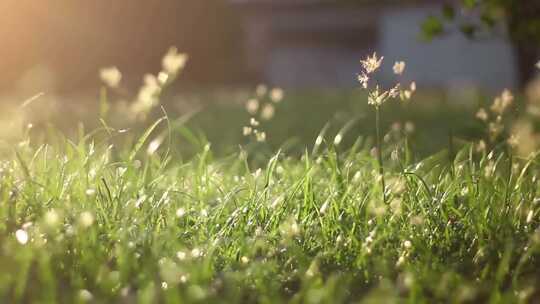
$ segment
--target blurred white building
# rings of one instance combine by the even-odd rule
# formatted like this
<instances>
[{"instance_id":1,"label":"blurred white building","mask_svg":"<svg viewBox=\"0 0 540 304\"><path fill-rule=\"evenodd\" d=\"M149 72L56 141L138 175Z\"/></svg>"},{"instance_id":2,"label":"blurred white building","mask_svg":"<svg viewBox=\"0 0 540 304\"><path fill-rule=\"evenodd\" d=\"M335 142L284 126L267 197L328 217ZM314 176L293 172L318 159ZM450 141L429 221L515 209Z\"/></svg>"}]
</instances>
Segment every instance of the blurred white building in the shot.
<instances>
[{"instance_id":1,"label":"blurred white building","mask_svg":"<svg viewBox=\"0 0 540 304\"><path fill-rule=\"evenodd\" d=\"M421 41L420 23L431 14L439 14L442 1L416 1L412 4L384 4L382 0L361 6L337 5L337 0L324 1L316 0L230 0L242 13L245 39L246 64L254 77L262 81L286 87L350 87L356 85L356 74L359 68L359 60L374 51L386 58L386 64L380 75L382 81L392 79L391 66L395 60L407 61L406 78L415 80L423 86L440 87L451 87L465 85L477 85L481 87L497 89L515 86L517 75L512 48L506 40L500 37L472 41L467 39L457 30L430 42Z\"/></svg>"}]
</instances>

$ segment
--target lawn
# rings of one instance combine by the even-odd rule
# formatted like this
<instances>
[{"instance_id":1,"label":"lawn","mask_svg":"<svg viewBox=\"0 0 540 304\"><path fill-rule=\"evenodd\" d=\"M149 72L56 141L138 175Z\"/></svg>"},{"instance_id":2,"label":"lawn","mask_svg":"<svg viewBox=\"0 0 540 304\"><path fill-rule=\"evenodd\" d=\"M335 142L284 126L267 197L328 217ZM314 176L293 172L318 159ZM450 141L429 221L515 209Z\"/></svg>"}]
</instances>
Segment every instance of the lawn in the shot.
<instances>
[{"instance_id":1,"label":"lawn","mask_svg":"<svg viewBox=\"0 0 540 304\"><path fill-rule=\"evenodd\" d=\"M0 170L0 272L0 300L7 303L274 303L406 302L507 303L534 302L540 295L540 255L538 154L520 155L516 144L506 144L516 111L498 123L502 130L492 139L491 125L475 118L476 108L491 102L481 98L465 107L437 93L420 93L406 104L394 100L380 107L382 121L376 124L374 107L368 106L367 97L361 90L288 93L275 107L275 118L249 127L265 133L266 141L257 141L255 136L242 136L242 128L251 124L242 102L255 93L201 96L195 107L179 107L178 98L163 96L162 107L155 106L145 118L128 124L110 94L71 118L61 111L40 122L32 121L43 106L36 100L12 111L27 113L3 141ZM375 151L377 125L382 131L381 149ZM484 147L477 140L486 137Z\"/></svg>"}]
</instances>

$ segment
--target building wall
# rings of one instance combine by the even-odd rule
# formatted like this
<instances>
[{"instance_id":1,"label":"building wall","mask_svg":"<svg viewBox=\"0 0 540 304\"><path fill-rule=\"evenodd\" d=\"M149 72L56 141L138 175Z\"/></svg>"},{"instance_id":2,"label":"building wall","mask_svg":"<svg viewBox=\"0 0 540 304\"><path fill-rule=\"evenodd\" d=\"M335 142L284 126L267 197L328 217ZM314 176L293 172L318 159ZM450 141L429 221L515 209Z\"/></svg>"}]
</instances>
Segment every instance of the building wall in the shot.
<instances>
[{"instance_id":1,"label":"building wall","mask_svg":"<svg viewBox=\"0 0 540 304\"><path fill-rule=\"evenodd\" d=\"M397 9L390 6L383 9L375 7L354 11L348 10L316 9L265 13L259 16L253 15L246 29L256 43L246 46L249 56L258 59L250 62L264 82L287 87L352 87L357 85L356 76L359 69L359 60L374 51L386 57L386 64L379 76L381 81L390 83L394 78L391 72L391 66L394 60L405 60L407 65L406 79L413 79L423 86L438 87L453 87L459 85L478 85L482 87L496 89L515 86L516 82L516 71L512 49L505 39L498 37L492 37L476 41L469 41L457 31L428 43L421 41L419 24L430 14L438 12L439 6L410 7Z\"/></svg>"},{"instance_id":2,"label":"building wall","mask_svg":"<svg viewBox=\"0 0 540 304\"><path fill-rule=\"evenodd\" d=\"M381 38L377 45L377 49L390 61L403 60L407 61L407 72L405 77L415 80L424 86L452 87L463 85L476 85L489 89L498 89L515 86L517 77L513 51L509 43L504 38L495 35L477 40L470 40L463 36L457 29L446 35L431 42L425 42L419 39L418 24L431 13L437 13L436 7L419 8L402 10L389 10L385 13L380 21ZM386 72L385 79L389 80L393 76Z\"/></svg>"}]
</instances>

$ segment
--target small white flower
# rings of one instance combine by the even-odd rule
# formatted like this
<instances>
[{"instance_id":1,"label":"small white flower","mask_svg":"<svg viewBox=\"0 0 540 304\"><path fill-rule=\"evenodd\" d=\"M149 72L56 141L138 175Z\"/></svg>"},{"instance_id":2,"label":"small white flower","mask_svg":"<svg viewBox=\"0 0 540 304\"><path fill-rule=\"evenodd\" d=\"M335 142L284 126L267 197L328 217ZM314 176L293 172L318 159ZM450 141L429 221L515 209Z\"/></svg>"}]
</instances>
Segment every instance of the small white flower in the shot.
<instances>
[{"instance_id":1,"label":"small white flower","mask_svg":"<svg viewBox=\"0 0 540 304\"><path fill-rule=\"evenodd\" d=\"M94 217L92 213L88 211L85 211L81 213L79 218L79 222L82 227L87 228L91 226L94 222Z\"/></svg>"},{"instance_id":2,"label":"small white flower","mask_svg":"<svg viewBox=\"0 0 540 304\"><path fill-rule=\"evenodd\" d=\"M108 67L100 70L99 74L101 79L105 84L111 88L117 88L119 85L122 78L122 75L118 68L114 67Z\"/></svg>"},{"instance_id":3,"label":"small white flower","mask_svg":"<svg viewBox=\"0 0 540 304\"><path fill-rule=\"evenodd\" d=\"M249 99L246 103L246 109L248 113L252 115L256 114L259 108L259 102L257 99L251 98L253 99Z\"/></svg>"},{"instance_id":4,"label":"small white flower","mask_svg":"<svg viewBox=\"0 0 540 304\"><path fill-rule=\"evenodd\" d=\"M389 97L389 93L388 91L382 92L380 92L378 85L375 90L371 91L368 96L368 104L377 107L381 106Z\"/></svg>"},{"instance_id":5,"label":"small white flower","mask_svg":"<svg viewBox=\"0 0 540 304\"><path fill-rule=\"evenodd\" d=\"M367 89L369 80L369 76L365 73L363 71L362 73L358 75L358 80L364 89Z\"/></svg>"},{"instance_id":6,"label":"small white flower","mask_svg":"<svg viewBox=\"0 0 540 304\"><path fill-rule=\"evenodd\" d=\"M400 85L399 83L397 84L391 89L390 90L388 96L389 94L389 97L393 98L397 98L399 96L400 92L399 87L400 89Z\"/></svg>"},{"instance_id":7,"label":"small white flower","mask_svg":"<svg viewBox=\"0 0 540 304\"><path fill-rule=\"evenodd\" d=\"M58 213L53 209L47 212L44 217L45 223L47 226L52 227L56 227L60 222L60 217Z\"/></svg>"},{"instance_id":8,"label":"small white flower","mask_svg":"<svg viewBox=\"0 0 540 304\"><path fill-rule=\"evenodd\" d=\"M165 72L172 75L176 75L179 71L183 69L188 59L188 55L184 53L178 53L178 51L174 46L168 50L167 54L163 57L162 66Z\"/></svg>"},{"instance_id":9,"label":"small white flower","mask_svg":"<svg viewBox=\"0 0 540 304\"><path fill-rule=\"evenodd\" d=\"M262 84L258 84L256 88L256 94L258 97L262 97L263 96L267 93L268 89L266 85Z\"/></svg>"},{"instance_id":10,"label":"small white flower","mask_svg":"<svg viewBox=\"0 0 540 304\"><path fill-rule=\"evenodd\" d=\"M252 127L246 126L244 126L243 129L243 135L246 136L251 135L253 131Z\"/></svg>"},{"instance_id":11,"label":"small white flower","mask_svg":"<svg viewBox=\"0 0 540 304\"><path fill-rule=\"evenodd\" d=\"M398 61L394 63L393 70L396 75L400 75L404 72L406 64L404 61Z\"/></svg>"},{"instance_id":12,"label":"small white flower","mask_svg":"<svg viewBox=\"0 0 540 304\"><path fill-rule=\"evenodd\" d=\"M258 126L259 126L259 122L254 118L251 118L250 121L250 125L255 127Z\"/></svg>"},{"instance_id":13,"label":"small white flower","mask_svg":"<svg viewBox=\"0 0 540 304\"><path fill-rule=\"evenodd\" d=\"M271 104L266 104L263 108L261 112L261 119L265 120L269 120L273 118L275 111L274 106Z\"/></svg>"},{"instance_id":14,"label":"small white flower","mask_svg":"<svg viewBox=\"0 0 540 304\"><path fill-rule=\"evenodd\" d=\"M256 139L258 142L262 142L266 141L266 133L264 132L258 132L254 135L256 135Z\"/></svg>"},{"instance_id":15,"label":"small white flower","mask_svg":"<svg viewBox=\"0 0 540 304\"><path fill-rule=\"evenodd\" d=\"M376 71L381 65L384 58L385 57L382 57L378 58L376 52L370 57L369 55L365 60L361 60L361 62L362 66L367 74L370 74Z\"/></svg>"},{"instance_id":16,"label":"small white flower","mask_svg":"<svg viewBox=\"0 0 540 304\"><path fill-rule=\"evenodd\" d=\"M24 245L28 242L29 238L28 233L24 230L20 229L15 232L15 236L18 242L22 245Z\"/></svg>"},{"instance_id":17,"label":"small white flower","mask_svg":"<svg viewBox=\"0 0 540 304\"><path fill-rule=\"evenodd\" d=\"M169 78L169 74L165 73L166 72L160 71L157 78L160 85L160 86L164 86L167 82Z\"/></svg>"},{"instance_id":18,"label":"small white flower","mask_svg":"<svg viewBox=\"0 0 540 304\"><path fill-rule=\"evenodd\" d=\"M178 251L176 254L177 258L181 261L185 260L187 257L187 253L183 251Z\"/></svg>"},{"instance_id":19,"label":"small white flower","mask_svg":"<svg viewBox=\"0 0 540 304\"><path fill-rule=\"evenodd\" d=\"M83 290L80 290L78 295L80 300L83 302L88 302L92 301L93 297L92 293L85 289L81 289Z\"/></svg>"},{"instance_id":20,"label":"small white flower","mask_svg":"<svg viewBox=\"0 0 540 304\"><path fill-rule=\"evenodd\" d=\"M412 245L411 241L407 240L405 241L404 241L403 245L406 249L410 249L412 246Z\"/></svg>"},{"instance_id":21,"label":"small white flower","mask_svg":"<svg viewBox=\"0 0 540 304\"><path fill-rule=\"evenodd\" d=\"M415 92L417 88L416 82L412 81L414 82L411 82L410 87L411 92Z\"/></svg>"},{"instance_id":22,"label":"small white flower","mask_svg":"<svg viewBox=\"0 0 540 304\"><path fill-rule=\"evenodd\" d=\"M191 255L193 258L197 258L202 256L203 254L201 250L197 248L195 248L191 250Z\"/></svg>"},{"instance_id":23,"label":"small white flower","mask_svg":"<svg viewBox=\"0 0 540 304\"><path fill-rule=\"evenodd\" d=\"M185 209L183 208L178 208L176 211L176 217L178 218L182 218L186 213Z\"/></svg>"},{"instance_id":24,"label":"small white flower","mask_svg":"<svg viewBox=\"0 0 540 304\"><path fill-rule=\"evenodd\" d=\"M478 118L478 119L483 121L487 121L488 117L488 113L487 112L484 108L480 108L476 114L476 118Z\"/></svg>"},{"instance_id":25,"label":"small white flower","mask_svg":"<svg viewBox=\"0 0 540 304\"><path fill-rule=\"evenodd\" d=\"M270 93L270 99L275 103L280 103L284 96L284 92L283 89L279 88L273 88Z\"/></svg>"}]
</instances>

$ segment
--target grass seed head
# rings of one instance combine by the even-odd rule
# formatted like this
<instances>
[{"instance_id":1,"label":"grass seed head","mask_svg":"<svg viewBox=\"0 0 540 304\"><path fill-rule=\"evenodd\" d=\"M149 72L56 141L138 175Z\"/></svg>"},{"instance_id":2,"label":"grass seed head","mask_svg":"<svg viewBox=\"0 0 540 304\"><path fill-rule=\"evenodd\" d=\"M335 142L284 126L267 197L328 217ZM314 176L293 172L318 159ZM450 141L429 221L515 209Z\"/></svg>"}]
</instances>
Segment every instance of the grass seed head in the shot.
<instances>
[{"instance_id":1,"label":"grass seed head","mask_svg":"<svg viewBox=\"0 0 540 304\"><path fill-rule=\"evenodd\" d=\"M16 240L22 245L28 244L27 243L29 239L28 233L24 230L22 229L18 229L15 233Z\"/></svg>"},{"instance_id":2,"label":"grass seed head","mask_svg":"<svg viewBox=\"0 0 540 304\"><path fill-rule=\"evenodd\" d=\"M374 52L371 56L367 56L366 59L360 61L362 66L365 71L366 74L370 74L375 72L381 65L384 58L385 57L382 57L378 58L376 52Z\"/></svg>"},{"instance_id":3,"label":"grass seed head","mask_svg":"<svg viewBox=\"0 0 540 304\"><path fill-rule=\"evenodd\" d=\"M406 65L407 64L403 61L396 61L393 67L394 74L398 75L402 75L405 69Z\"/></svg>"},{"instance_id":4,"label":"grass seed head","mask_svg":"<svg viewBox=\"0 0 540 304\"><path fill-rule=\"evenodd\" d=\"M122 74L121 73L117 67L109 67L105 68L102 68L99 73L100 78L108 87L113 88L118 88L120 84L122 78Z\"/></svg>"}]
</instances>

